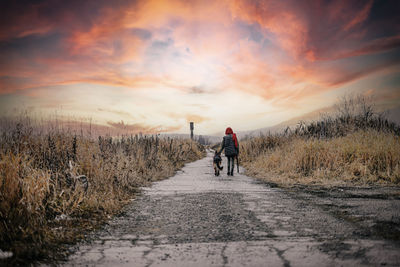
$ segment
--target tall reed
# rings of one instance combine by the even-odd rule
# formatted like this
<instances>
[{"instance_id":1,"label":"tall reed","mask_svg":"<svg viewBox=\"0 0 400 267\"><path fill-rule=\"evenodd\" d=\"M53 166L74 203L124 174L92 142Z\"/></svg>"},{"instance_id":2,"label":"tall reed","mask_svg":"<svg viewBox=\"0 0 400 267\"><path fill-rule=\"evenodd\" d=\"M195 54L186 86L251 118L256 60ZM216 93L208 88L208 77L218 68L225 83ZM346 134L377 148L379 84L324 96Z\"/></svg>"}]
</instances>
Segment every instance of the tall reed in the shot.
<instances>
[{"instance_id":1,"label":"tall reed","mask_svg":"<svg viewBox=\"0 0 400 267\"><path fill-rule=\"evenodd\" d=\"M42 129L26 118L16 122L9 122L7 126L1 129L0 146L0 250L13 250L15 257L39 258L47 253L47 249L57 243L71 242L81 235L80 228L89 229L108 216L117 212L137 191L139 187L170 176L186 162L195 160L204 156L204 148L199 144L190 140L161 139L157 136L122 136L115 138L100 136L96 139L55 128Z\"/></svg>"},{"instance_id":2,"label":"tall reed","mask_svg":"<svg viewBox=\"0 0 400 267\"><path fill-rule=\"evenodd\" d=\"M368 103L366 98L359 96L354 98L344 98L337 104L336 115L324 115L320 120L309 123L300 122L293 128L288 128L280 134L255 137L241 142L240 157L249 174L267 180L282 184L305 183L344 184L400 184L400 127L394 123L389 121L382 115L374 112L373 105Z\"/></svg>"}]
</instances>

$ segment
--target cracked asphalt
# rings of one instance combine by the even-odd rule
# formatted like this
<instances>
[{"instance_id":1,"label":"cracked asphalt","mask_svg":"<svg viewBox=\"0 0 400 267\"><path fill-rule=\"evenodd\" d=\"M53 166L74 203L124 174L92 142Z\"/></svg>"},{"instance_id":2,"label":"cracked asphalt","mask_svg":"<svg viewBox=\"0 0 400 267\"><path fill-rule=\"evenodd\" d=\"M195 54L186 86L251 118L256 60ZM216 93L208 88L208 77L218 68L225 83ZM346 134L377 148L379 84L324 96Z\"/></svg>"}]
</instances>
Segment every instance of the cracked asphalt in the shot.
<instances>
[{"instance_id":1,"label":"cracked asphalt","mask_svg":"<svg viewBox=\"0 0 400 267\"><path fill-rule=\"evenodd\" d=\"M308 190L301 189L289 190L274 188L242 174L235 173L234 177L227 176L225 172L219 177L213 176L212 161L212 153L208 151L207 158L188 164L174 176L143 189L142 193L116 217L100 230L94 233L84 242L73 248L74 252L64 264L68 265L125 266L378 266L400 266L400 200L398 188L368 190L364 189Z\"/></svg>"}]
</instances>

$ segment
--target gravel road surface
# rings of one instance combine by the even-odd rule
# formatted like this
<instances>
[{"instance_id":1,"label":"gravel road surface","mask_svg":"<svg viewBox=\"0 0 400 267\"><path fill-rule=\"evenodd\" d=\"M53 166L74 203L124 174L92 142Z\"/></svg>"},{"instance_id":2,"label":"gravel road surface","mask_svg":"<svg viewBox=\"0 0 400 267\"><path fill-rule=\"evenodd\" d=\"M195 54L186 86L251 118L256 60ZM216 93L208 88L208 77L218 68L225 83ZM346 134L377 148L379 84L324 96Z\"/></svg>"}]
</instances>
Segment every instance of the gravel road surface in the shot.
<instances>
[{"instance_id":1,"label":"gravel road surface","mask_svg":"<svg viewBox=\"0 0 400 267\"><path fill-rule=\"evenodd\" d=\"M398 188L368 189L311 189L299 188L290 190L275 188L244 175L235 173L234 177L226 176L225 168L220 177L214 177L212 166L212 153L208 151L207 158L188 164L172 178L158 182L147 188L117 217L76 247L71 248L74 252L64 265L128 266L400 266L400 200Z\"/></svg>"}]
</instances>

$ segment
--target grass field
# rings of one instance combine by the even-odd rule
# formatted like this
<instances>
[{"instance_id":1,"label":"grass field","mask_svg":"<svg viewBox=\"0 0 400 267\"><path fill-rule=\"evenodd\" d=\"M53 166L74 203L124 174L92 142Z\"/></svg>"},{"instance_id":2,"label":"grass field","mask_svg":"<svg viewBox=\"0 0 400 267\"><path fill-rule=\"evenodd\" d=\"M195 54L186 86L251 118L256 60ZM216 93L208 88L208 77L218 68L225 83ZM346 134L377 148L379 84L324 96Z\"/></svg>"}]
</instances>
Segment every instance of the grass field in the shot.
<instances>
[{"instance_id":1,"label":"grass field","mask_svg":"<svg viewBox=\"0 0 400 267\"><path fill-rule=\"evenodd\" d=\"M301 122L293 129L288 129L281 134L261 136L242 141L240 158L249 175L257 177L264 180L282 185L305 184L344 185L400 185L400 127L388 121L381 115L374 113L372 105L368 104L365 98L344 98L337 106L337 113L333 116L325 116L318 121L307 124Z\"/></svg>"},{"instance_id":2,"label":"grass field","mask_svg":"<svg viewBox=\"0 0 400 267\"><path fill-rule=\"evenodd\" d=\"M13 252L15 258L26 259L37 259L49 257L49 252L59 252L60 244L72 243L81 238L85 232L99 226L103 221L119 211L123 205L133 198L139 187L172 175L187 162L196 160L204 156L204 147L190 140L161 139L155 136L123 136L118 138L102 137L91 138L55 128L42 128L27 117L18 121L10 122L2 127L0 147L0 249Z\"/></svg>"}]
</instances>

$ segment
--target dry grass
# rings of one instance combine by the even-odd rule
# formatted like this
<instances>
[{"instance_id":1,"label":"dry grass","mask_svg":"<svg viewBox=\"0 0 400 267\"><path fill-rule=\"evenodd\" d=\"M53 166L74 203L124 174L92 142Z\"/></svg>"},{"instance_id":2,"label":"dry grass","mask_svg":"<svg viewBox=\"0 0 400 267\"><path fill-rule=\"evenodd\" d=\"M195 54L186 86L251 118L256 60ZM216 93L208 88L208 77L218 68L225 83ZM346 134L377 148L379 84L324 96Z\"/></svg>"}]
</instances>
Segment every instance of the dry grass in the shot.
<instances>
[{"instance_id":1,"label":"dry grass","mask_svg":"<svg viewBox=\"0 0 400 267\"><path fill-rule=\"evenodd\" d=\"M250 139L241 142L241 161L247 170L248 174L265 180L283 185L297 184L352 185L383 184L400 185L400 127L388 121L380 114L375 114L372 107L365 98L359 96L355 98L344 98L337 106L337 116L325 116L319 121L306 124L301 122L293 129L288 129L281 134L264 136Z\"/></svg>"},{"instance_id":2,"label":"dry grass","mask_svg":"<svg viewBox=\"0 0 400 267\"><path fill-rule=\"evenodd\" d=\"M353 185L380 184L400 184L400 138L392 134L368 130L370 131L359 131L343 137L322 140L316 139L307 139L297 138L290 140L285 140L278 146L273 149L267 150L257 156L251 161L247 159L244 164L249 174L258 177L280 184L288 185L298 183L306 184ZM247 147L246 142L242 146Z\"/></svg>"},{"instance_id":3,"label":"dry grass","mask_svg":"<svg viewBox=\"0 0 400 267\"><path fill-rule=\"evenodd\" d=\"M122 137L117 139L108 137L100 137L96 140L56 129L41 131L34 127L30 121L25 119L24 124L17 123L4 128L1 134L0 151L0 249L13 252L17 258L35 259L47 256L48 248L60 243L73 242L83 234L82 229L90 229L97 226L103 219L117 212L132 197L139 187L170 176L186 162L195 160L204 156L204 148L197 143L187 140L161 139L157 137L137 136Z\"/></svg>"}]
</instances>

